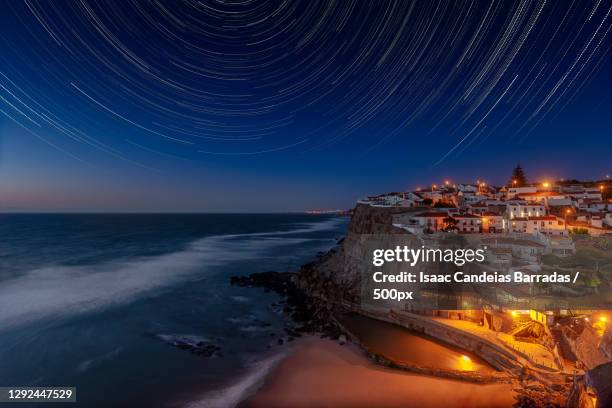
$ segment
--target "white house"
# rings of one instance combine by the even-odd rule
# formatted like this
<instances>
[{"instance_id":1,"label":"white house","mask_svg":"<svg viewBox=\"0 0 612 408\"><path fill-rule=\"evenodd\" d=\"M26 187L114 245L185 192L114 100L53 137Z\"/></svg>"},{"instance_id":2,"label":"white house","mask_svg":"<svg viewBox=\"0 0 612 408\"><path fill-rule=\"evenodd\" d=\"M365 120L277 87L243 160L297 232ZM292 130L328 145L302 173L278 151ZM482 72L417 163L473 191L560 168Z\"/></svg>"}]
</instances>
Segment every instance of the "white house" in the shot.
<instances>
[{"instance_id":1,"label":"white house","mask_svg":"<svg viewBox=\"0 0 612 408\"><path fill-rule=\"evenodd\" d=\"M533 193L537 192L537 187L509 187L507 193L507 199L511 199L515 198L518 194L525 193Z\"/></svg>"},{"instance_id":2,"label":"white house","mask_svg":"<svg viewBox=\"0 0 612 408\"><path fill-rule=\"evenodd\" d=\"M506 208L506 213L509 219L528 217L535 216L537 217L546 215L545 205L537 203L528 203L524 201L508 201Z\"/></svg>"},{"instance_id":3,"label":"white house","mask_svg":"<svg viewBox=\"0 0 612 408\"><path fill-rule=\"evenodd\" d=\"M554 235L566 235L567 233L564 223L555 216L549 216L522 217L509 219L509 231L514 232L532 234L540 233Z\"/></svg>"},{"instance_id":4,"label":"white house","mask_svg":"<svg viewBox=\"0 0 612 408\"><path fill-rule=\"evenodd\" d=\"M548 200L553 199L562 199L566 198L566 195L560 193L549 191L538 191L534 192L529 192L521 193L517 194L516 198L530 202L534 202L547 204Z\"/></svg>"},{"instance_id":5,"label":"white house","mask_svg":"<svg viewBox=\"0 0 612 408\"><path fill-rule=\"evenodd\" d=\"M468 184L459 184L457 185L457 189L459 192L466 193L475 193L478 191L478 187L476 185Z\"/></svg>"},{"instance_id":6,"label":"white house","mask_svg":"<svg viewBox=\"0 0 612 408\"><path fill-rule=\"evenodd\" d=\"M571 198L549 198L547 202L549 207L571 207L573 206L573 202Z\"/></svg>"},{"instance_id":7,"label":"white house","mask_svg":"<svg viewBox=\"0 0 612 408\"><path fill-rule=\"evenodd\" d=\"M500 233L505 231L507 222L504 217L500 214L491 212L486 212L481 214L482 226L482 233Z\"/></svg>"},{"instance_id":8,"label":"white house","mask_svg":"<svg viewBox=\"0 0 612 408\"><path fill-rule=\"evenodd\" d=\"M502 237L500 238L489 238L482 240L482 243L488 247L488 249L495 248L510 248L514 257L530 261L538 261L545 251L546 247L544 244L528 239L524 239L508 237Z\"/></svg>"},{"instance_id":9,"label":"white house","mask_svg":"<svg viewBox=\"0 0 612 408\"><path fill-rule=\"evenodd\" d=\"M548 236L546 240L547 247L545 252L561 257L565 257L573 255L576 251L575 246L571 237L567 236Z\"/></svg>"},{"instance_id":10,"label":"white house","mask_svg":"<svg viewBox=\"0 0 612 408\"><path fill-rule=\"evenodd\" d=\"M482 221L479 215L469 214L455 214L451 216L456 220L456 224L457 230L461 233L477 233L482 231Z\"/></svg>"},{"instance_id":11,"label":"white house","mask_svg":"<svg viewBox=\"0 0 612 408\"><path fill-rule=\"evenodd\" d=\"M426 229L433 231L439 231L445 226L444 219L449 217L448 212L441 208L441 211L428 211L417 213L412 212L396 214L393 215L392 224L399 228L405 229L413 233L419 233Z\"/></svg>"}]
</instances>

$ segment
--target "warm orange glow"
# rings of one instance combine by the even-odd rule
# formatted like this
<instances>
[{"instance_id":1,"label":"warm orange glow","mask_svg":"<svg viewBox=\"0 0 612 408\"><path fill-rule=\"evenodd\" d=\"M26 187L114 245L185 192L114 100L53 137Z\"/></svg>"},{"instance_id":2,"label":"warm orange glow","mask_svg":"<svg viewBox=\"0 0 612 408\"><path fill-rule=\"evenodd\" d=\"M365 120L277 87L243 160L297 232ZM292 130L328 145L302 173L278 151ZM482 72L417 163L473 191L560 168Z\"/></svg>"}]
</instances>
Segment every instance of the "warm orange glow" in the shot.
<instances>
[{"instance_id":1,"label":"warm orange glow","mask_svg":"<svg viewBox=\"0 0 612 408\"><path fill-rule=\"evenodd\" d=\"M449 185L451 183L447 180L443 183L445 183L445 185Z\"/></svg>"},{"instance_id":2,"label":"warm orange glow","mask_svg":"<svg viewBox=\"0 0 612 408\"><path fill-rule=\"evenodd\" d=\"M474 371L475 369L474 363L472 362L471 358L466 355L463 355L459 358L458 363L459 369L462 371Z\"/></svg>"},{"instance_id":3,"label":"warm orange glow","mask_svg":"<svg viewBox=\"0 0 612 408\"><path fill-rule=\"evenodd\" d=\"M607 320L606 316L601 316L599 320L604 323L608 321Z\"/></svg>"},{"instance_id":4,"label":"warm orange glow","mask_svg":"<svg viewBox=\"0 0 612 408\"><path fill-rule=\"evenodd\" d=\"M517 184L517 180L513 180L512 182L514 186L515 185Z\"/></svg>"},{"instance_id":5,"label":"warm orange glow","mask_svg":"<svg viewBox=\"0 0 612 408\"><path fill-rule=\"evenodd\" d=\"M436 189L437 187L436 183L435 185L434 183L432 186L432 189Z\"/></svg>"},{"instance_id":6,"label":"warm orange glow","mask_svg":"<svg viewBox=\"0 0 612 408\"><path fill-rule=\"evenodd\" d=\"M547 188L551 185L547 182L544 182L543 185L544 188Z\"/></svg>"},{"instance_id":7,"label":"warm orange glow","mask_svg":"<svg viewBox=\"0 0 612 408\"><path fill-rule=\"evenodd\" d=\"M571 212L570 208L569 210L568 208L566 211L567 214L570 214Z\"/></svg>"},{"instance_id":8,"label":"warm orange glow","mask_svg":"<svg viewBox=\"0 0 612 408\"><path fill-rule=\"evenodd\" d=\"M518 316L517 315L517 312L515 311L511 311L511 315L514 317Z\"/></svg>"},{"instance_id":9,"label":"warm orange glow","mask_svg":"<svg viewBox=\"0 0 612 408\"><path fill-rule=\"evenodd\" d=\"M604 186L602 185L600 185L600 190L602 190L603 192Z\"/></svg>"}]
</instances>

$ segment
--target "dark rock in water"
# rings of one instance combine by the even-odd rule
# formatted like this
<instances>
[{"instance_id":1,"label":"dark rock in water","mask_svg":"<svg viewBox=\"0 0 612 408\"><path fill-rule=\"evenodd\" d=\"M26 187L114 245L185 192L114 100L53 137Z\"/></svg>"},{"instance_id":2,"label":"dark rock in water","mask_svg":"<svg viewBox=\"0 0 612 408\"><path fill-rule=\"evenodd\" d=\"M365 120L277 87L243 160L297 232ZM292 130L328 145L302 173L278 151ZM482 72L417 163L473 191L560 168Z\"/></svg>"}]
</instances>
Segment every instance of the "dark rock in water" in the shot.
<instances>
[{"instance_id":1,"label":"dark rock in water","mask_svg":"<svg viewBox=\"0 0 612 408\"><path fill-rule=\"evenodd\" d=\"M222 356L220 347L213 343L202 339L201 337L195 336L178 336L161 334L156 336L157 337L166 343L181 350L187 350L196 355L200 355L206 357Z\"/></svg>"},{"instance_id":2,"label":"dark rock in water","mask_svg":"<svg viewBox=\"0 0 612 408\"><path fill-rule=\"evenodd\" d=\"M280 273L280 272L269 271L267 272L254 273L247 276L235 276L230 278L230 282L232 285L244 287L260 287L270 291L273 291L280 294L285 294L293 286L291 277L295 274L287 272Z\"/></svg>"},{"instance_id":3,"label":"dark rock in water","mask_svg":"<svg viewBox=\"0 0 612 408\"><path fill-rule=\"evenodd\" d=\"M597 366L593 369L588 371L585 376L585 381L588 387L595 392L598 402L597 406L606 407L612 406L612 362L611 362Z\"/></svg>"}]
</instances>

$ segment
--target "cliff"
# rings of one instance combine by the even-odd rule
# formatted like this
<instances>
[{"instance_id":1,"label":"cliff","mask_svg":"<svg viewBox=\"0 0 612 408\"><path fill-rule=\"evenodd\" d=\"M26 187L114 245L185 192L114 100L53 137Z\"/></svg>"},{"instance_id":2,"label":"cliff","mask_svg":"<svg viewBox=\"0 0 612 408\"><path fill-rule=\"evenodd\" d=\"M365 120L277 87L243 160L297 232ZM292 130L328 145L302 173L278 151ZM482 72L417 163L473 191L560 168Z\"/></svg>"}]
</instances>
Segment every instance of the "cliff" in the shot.
<instances>
[{"instance_id":1,"label":"cliff","mask_svg":"<svg viewBox=\"0 0 612 408\"><path fill-rule=\"evenodd\" d=\"M402 230L392 226L392 218L394 214L412 211L406 208L373 207L359 203L354 210L348 226L345 238L339 242L337 246L316 260L301 267L295 283L310 296L321 301L329 308L342 303L357 304L360 299L360 272L363 266L363 261L371 256L365 244L363 237L367 234L407 234Z\"/></svg>"}]
</instances>

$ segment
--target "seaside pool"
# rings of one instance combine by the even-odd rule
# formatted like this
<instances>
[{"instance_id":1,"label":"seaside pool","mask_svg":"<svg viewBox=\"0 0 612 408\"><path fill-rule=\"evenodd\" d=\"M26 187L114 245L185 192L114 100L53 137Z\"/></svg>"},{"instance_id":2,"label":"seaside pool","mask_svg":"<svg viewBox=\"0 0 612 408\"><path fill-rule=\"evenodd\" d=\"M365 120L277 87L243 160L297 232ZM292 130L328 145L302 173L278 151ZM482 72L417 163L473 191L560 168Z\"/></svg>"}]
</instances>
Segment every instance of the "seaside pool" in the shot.
<instances>
[{"instance_id":1,"label":"seaside pool","mask_svg":"<svg viewBox=\"0 0 612 408\"><path fill-rule=\"evenodd\" d=\"M488 373L496 371L494 368L478 357L468 352L443 343L435 339L393 324L355 314L348 314L340 320L369 350L383 355L392 360L418 366L436 369Z\"/></svg>"}]
</instances>

